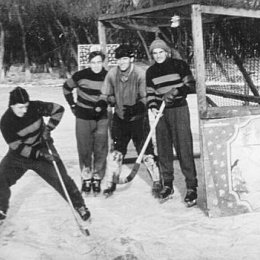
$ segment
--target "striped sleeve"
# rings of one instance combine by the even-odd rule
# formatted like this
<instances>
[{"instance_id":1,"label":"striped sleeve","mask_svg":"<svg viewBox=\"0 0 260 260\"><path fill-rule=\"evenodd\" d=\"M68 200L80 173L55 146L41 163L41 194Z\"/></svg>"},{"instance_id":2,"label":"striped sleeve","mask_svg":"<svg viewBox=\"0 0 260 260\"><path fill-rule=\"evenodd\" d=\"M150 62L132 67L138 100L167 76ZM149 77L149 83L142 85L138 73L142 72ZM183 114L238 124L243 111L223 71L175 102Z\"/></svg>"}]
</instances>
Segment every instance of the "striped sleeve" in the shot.
<instances>
[{"instance_id":1,"label":"striped sleeve","mask_svg":"<svg viewBox=\"0 0 260 260\"><path fill-rule=\"evenodd\" d=\"M33 136L29 139L30 138L26 139L26 142L21 139L21 136L9 129L8 130L8 137L10 141L7 141L9 148L22 156L28 158L35 158L37 157L36 153L38 152L32 147L31 142L35 142L37 140L32 140L33 137L33 139L37 138L37 135ZM4 136L4 132L3 130L3 134Z\"/></svg>"},{"instance_id":2,"label":"striped sleeve","mask_svg":"<svg viewBox=\"0 0 260 260\"><path fill-rule=\"evenodd\" d=\"M74 105L75 103L73 96L73 89L77 87L77 85L75 81L71 78L72 79L68 79L63 85L63 93L65 98L70 106Z\"/></svg>"},{"instance_id":3,"label":"striped sleeve","mask_svg":"<svg viewBox=\"0 0 260 260\"><path fill-rule=\"evenodd\" d=\"M49 117L50 117L47 123L47 128L48 126L51 130L55 129L58 124L59 124L64 113L64 107L60 105L55 103L38 101L39 103L39 110L38 110L42 116Z\"/></svg>"},{"instance_id":4,"label":"striped sleeve","mask_svg":"<svg viewBox=\"0 0 260 260\"><path fill-rule=\"evenodd\" d=\"M158 96L157 92L156 92L154 84L152 80L151 74L151 70L148 69L146 72L146 81L147 99L147 106L149 109L156 108L158 109L159 107L159 103L158 105L160 98Z\"/></svg>"},{"instance_id":5,"label":"striped sleeve","mask_svg":"<svg viewBox=\"0 0 260 260\"><path fill-rule=\"evenodd\" d=\"M8 113L1 119L1 130L4 138L9 147L9 149L22 156L26 158L33 158L33 159L37 158L39 151L36 147L40 144L41 140L41 131L43 120L34 114L33 113L33 117L27 118L28 117L21 118L20 122L14 119L13 113ZM32 110L35 111L37 110Z\"/></svg>"},{"instance_id":6,"label":"striped sleeve","mask_svg":"<svg viewBox=\"0 0 260 260\"><path fill-rule=\"evenodd\" d=\"M195 93L195 80L189 67L187 63L181 60L177 60L179 61L179 63L177 67L179 69L179 73L182 79L183 85L184 83L184 88L180 89L179 90L179 95L183 95L182 94L182 92L186 92L184 94Z\"/></svg>"}]
</instances>

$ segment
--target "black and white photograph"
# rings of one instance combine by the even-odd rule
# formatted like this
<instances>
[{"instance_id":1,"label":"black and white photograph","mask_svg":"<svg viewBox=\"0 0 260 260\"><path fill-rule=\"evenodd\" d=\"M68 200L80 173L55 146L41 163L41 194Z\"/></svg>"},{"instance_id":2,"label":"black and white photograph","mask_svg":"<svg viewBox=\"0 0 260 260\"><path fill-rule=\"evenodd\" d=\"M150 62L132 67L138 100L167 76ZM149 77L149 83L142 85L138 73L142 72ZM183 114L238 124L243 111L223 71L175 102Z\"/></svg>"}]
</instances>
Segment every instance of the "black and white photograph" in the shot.
<instances>
[{"instance_id":1,"label":"black and white photograph","mask_svg":"<svg viewBox=\"0 0 260 260\"><path fill-rule=\"evenodd\" d=\"M256 260L260 259L260 29L260 0L53 0L0 0L0 260Z\"/></svg>"}]
</instances>

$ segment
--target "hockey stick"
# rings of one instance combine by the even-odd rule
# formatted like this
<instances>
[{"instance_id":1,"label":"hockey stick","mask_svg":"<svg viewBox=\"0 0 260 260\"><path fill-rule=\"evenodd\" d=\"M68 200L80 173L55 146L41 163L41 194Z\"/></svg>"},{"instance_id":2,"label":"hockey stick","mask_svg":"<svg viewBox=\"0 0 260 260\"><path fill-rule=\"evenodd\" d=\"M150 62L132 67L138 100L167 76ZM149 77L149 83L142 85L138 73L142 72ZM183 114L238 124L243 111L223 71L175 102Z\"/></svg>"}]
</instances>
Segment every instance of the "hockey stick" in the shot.
<instances>
[{"instance_id":1,"label":"hockey stick","mask_svg":"<svg viewBox=\"0 0 260 260\"><path fill-rule=\"evenodd\" d=\"M54 167L60 182L66 198L68 202L72 213L74 217L76 223L80 230L85 236L89 236L90 234L89 230L82 225L80 220L74 208L69 194L63 180L57 164L56 161L52 161ZM52 156L54 153L58 154L56 149L53 144L47 141L46 140L46 144L49 152Z\"/></svg>"},{"instance_id":2,"label":"hockey stick","mask_svg":"<svg viewBox=\"0 0 260 260\"><path fill-rule=\"evenodd\" d=\"M124 184L129 182L134 178L138 171L140 167L140 165L147 147L153 135L157 125L165 107L165 102L163 101L161 105L158 113L153 124L150 129L150 131L142 148L129 175L125 178L123 179L119 179L118 183L120 184Z\"/></svg>"}]
</instances>

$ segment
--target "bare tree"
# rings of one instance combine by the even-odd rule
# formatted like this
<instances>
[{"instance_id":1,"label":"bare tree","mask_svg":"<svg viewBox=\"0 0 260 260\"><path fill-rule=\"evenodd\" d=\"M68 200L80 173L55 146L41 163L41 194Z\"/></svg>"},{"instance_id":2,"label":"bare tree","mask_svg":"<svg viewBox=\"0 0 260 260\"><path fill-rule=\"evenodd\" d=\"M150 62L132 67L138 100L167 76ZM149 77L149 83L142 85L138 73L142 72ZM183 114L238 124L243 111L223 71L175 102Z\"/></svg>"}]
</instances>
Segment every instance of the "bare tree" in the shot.
<instances>
[{"instance_id":1,"label":"bare tree","mask_svg":"<svg viewBox=\"0 0 260 260\"><path fill-rule=\"evenodd\" d=\"M4 66L2 65L4 64L3 61L5 48L4 50L4 32L2 23L0 21L0 82L4 80L5 76Z\"/></svg>"},{"instance_id":2,"label":"bare tree","mask_svg":"<svg viewBox=\"0 0 260 260\"><path fill-rule=\"evenodd\" d=\"M19 5L17 4L15 4L15 12L17 16L18 22L20 26L21 30L22 47L24 54L24 63L25 75L25 79L28 80L31 78L30 68L28 55L26 43L26 32L22 17L20 11Z\"/></svg>"}]
</instances>

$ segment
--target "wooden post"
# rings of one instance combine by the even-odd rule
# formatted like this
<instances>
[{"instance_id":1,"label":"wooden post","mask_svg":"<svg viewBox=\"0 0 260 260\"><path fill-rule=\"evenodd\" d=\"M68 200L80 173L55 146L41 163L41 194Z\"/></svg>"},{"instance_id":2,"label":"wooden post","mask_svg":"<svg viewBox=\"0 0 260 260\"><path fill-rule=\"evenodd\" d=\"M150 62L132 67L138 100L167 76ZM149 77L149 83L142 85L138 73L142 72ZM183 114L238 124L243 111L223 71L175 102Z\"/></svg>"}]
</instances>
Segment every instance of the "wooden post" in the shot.
<instances>
[{"instance_id":1,"label":"wooden post","mask_svg":"<svg viewBox=\"0 0 260 260\"><path fill-rule=\"evenodd\" d=\"M199 114L201 115L205 113L207 109L206 96L205 74L204 53L203 38L202 23L202 19L201 14L200 5L193 5L191 6L192 10L191 16L192 22L192 33L193 37L194 57L195 68L196 82L196 89L198 100L198 104Z\"/></svg>"},{"instance_id":2,"label":"wooden post","mask_svg":"<svg viewBox=\"0 0 260 260\"><path fill-rule=\"evenodd\" d=\"M191 15L193 43L195 71L196 83L196 89L199 114L199 123L200 143L200 147L201 155L200 160L202 173L198 175L198 179L201 184L202 189L202 195L198 199L198 204L202 208L207 209L206 192L205 167L209 162L208 158L205 158L204 150L203 137L203 124L202 120L203 114L207 113L206 90L205 78L204 49L203 42L202 19L201 15L200 5L191 5Z\"/></svg>"},{"instance_id":3,"label":"wooden post","mask_svg":"<svg viewBox=\"0 0 260 260\"><path fill-rule=\"evenodd\" d=\"M98 32L99 44L101 45L101 49L104 54L106 54L106 33L104 24L100 21L98 21ZM106 60L106 64L107 66L107 62Z\"/></svg>"},{"instance_id":4,"label":"wooden post","mask_svg":"<svg viewBox=\"0 0 260 260\"><path fill-rule=\"evenodd\" d=\"M104 24L100 21L98 21L98 30L99 44L101 45L101 49L104 54L106 54L106 33ZM109 121L108 134L108 139L109 151L111 151L113 147L113 142L111 134L112 124L112 117L113 113L112 108L111 106L108 106L108 117ZM105 64L105 66L108 70L108 60L106 57Z\"/></svg>"}]
</instances>

